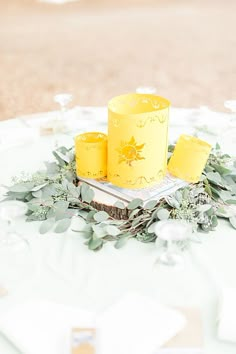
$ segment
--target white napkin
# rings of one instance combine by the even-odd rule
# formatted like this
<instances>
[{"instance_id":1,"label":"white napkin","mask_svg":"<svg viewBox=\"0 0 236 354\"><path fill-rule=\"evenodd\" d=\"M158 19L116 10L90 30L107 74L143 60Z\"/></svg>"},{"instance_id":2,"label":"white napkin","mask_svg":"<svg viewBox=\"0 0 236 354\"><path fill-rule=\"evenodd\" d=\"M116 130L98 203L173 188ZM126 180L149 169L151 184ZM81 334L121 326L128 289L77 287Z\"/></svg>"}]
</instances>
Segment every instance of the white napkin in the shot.
<instances>
[{"instance_id":1,"label":"white napkin","mask_svg":"<svg viewBox=\"0 0 236 354\"><path fill-rule=\"evenodd\" d=\"M101 350L98 351L98 354L155 354L157 349L183 329L186 323L184 316L175 310L169 309L161 305L157 302L147 297L134 294L130 294L123 298L121 301L114 305L98 318L99 341Z\"/></svg>"},{"instance_id":2,"label":"white napkin","mask_svg":"<svg viewBox=\"0 0 236 354\"><path fill-rule=\"evenodd\" d=\"M224 288L223 291L222 298L219 311L218 337L220 339L226 341L236 342L236 289L230 288Z\"/></svg>"},{"instance_id":3,"label":"white napkin","mask_svg":"<svg viewBox=\"0 0 236 354\"><path fill-rule=\"evenodd\" d=\"M155 354L156 350L178 333L184 326L186 322L184 316L176 311L164 307L147 297L132 294L125 297L119 302L97 317L97 321L94 321L95 316L91 313L78 308L61 305L45 302L34 302L17 306L0 318L0 331L24 354L70 354L70 335L72 327L96 327L98 336L98 345L96 353L101 354Z\"/></svg>"},{"instance_id":4,"label":"white napkin","mask_svg":"<svg viewBox=\"0 0 236 354\"><path fill-rule=\"evenodd\" d=\"M24 354L70 354L70 341L71 329L76 326L89 327L94 324L93 317L91 313L75 307L71 307L47 302L34 302L20 305L19 305L12 309L0 318L0 331Z\"/></svg>"}]
</instances>

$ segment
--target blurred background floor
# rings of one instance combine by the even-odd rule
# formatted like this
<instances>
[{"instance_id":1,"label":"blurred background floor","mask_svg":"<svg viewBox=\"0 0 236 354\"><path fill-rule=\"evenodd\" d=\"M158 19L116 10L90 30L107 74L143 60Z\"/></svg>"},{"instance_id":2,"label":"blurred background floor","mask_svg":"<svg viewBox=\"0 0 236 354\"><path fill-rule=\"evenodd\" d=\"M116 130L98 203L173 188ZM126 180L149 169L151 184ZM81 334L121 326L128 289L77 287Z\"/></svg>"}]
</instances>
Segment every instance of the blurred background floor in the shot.
<instances>
[{"instance_id":1,"label":"blurred background floor","mask_svg":"<svg viewBox=\"0 0 236 354\"><path fill-rule=\"evenodd\" d=\"M223 103L225 99L236 99L236 0L136 0L81 0L77 2L63 5L50 5L31 0L0 0L0 119L6 119L19 115L39 112L55 109L52 95L62 92L71 92L74 96L73 104L90 105L106 105L108 100L115 95L132 91L139 85L151 85L156 87L158 94L168 97L174 106L183 107L195 107L201 105L207 105L213 109L224 110Z\"/></svg>"}]
</instances>

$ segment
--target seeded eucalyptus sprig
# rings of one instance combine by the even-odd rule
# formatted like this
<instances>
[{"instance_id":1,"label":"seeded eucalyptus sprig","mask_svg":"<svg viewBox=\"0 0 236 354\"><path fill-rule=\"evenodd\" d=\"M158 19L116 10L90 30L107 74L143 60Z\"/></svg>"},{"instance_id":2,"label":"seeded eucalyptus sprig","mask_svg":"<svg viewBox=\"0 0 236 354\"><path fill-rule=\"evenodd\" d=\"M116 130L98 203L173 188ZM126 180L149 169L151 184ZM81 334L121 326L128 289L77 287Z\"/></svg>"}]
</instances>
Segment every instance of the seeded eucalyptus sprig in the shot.
<instances>
[{"instance_id":1,"label":"seeded eucalyptus sprig","mask_svg":"<svg viewBox=\"0 0 236 354\"><path fill-rule=\"evenodd\" d=\"M200 182L179 190L172 195L164 198L160 201L152 200L145 204L139 199L133 200L125 206L121 201L117 201L114 206L104 206L94 201L94 190L85 183L78 184L76 178L74 150L61 147L52 152L56 161L50 162L45 162L45 170L37 172L31 176L24 174L13 180L14 184L7 188L6 199L20 200L28 204L27 221L37 220L42 222L39 230L42 235L51 230L57 233L64 233L70 228L84 236L86 245L92 250L99 250L106 242L113 241L116 248L122 247L131 237L143 242L153 242L156 238L155 225L158 221L173 218L188 221L193 225L193 229L207 232L217 227L219 216L228 219L232 227L236 228L235 210L231 207L236 203L236 165L230 156L222 153L218 143L210 156ZM81 224L79 229L73 229L72 218ZM174 146L170 146L168 151L172 154Z\"/></svg>"},{"instance_id":2,"label":"seeded eucalyptus sprig","mask_svg":"<svg viewBox=\"0 0 236 354\"><path fill-rule=\"evenodd\" d=\"M212 151L209 158L206 166L202 176L202 181L204 185L205 191L210 197L210 198L218 203L218 209L217 216L222 217L228 218L232 226L235 227L236 222L234 205L236 205L236 159L231 157L227 154L223 154L218 143L216 146Z\"/></svg>"}]
</instances>

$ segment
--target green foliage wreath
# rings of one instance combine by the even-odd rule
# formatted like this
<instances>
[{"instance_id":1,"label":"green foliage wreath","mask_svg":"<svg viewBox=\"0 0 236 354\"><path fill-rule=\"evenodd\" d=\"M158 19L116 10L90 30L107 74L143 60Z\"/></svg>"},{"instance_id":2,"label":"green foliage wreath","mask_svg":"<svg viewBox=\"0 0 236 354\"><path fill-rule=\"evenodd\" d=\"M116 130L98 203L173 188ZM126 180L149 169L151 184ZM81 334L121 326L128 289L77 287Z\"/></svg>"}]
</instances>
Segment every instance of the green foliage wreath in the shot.
<instances>
[{"instance_id":1,"label":"green foliage wreath","mask_svg":"<svg viewBox=\"0 0 236 354\"><path fill-rule=\"evenodd\" d=\"M116 249L122 247L131 237L143 242L152 242L157 238L153 226L157 221L170 218L184 220L191 223L194 230L207 232L216 228L218 224L218 218L228 219L231 226L236 228L236 220L235 211L232 206L236 204L236 164L230 156L222 153L218 143L209 158L200 182L179 190L174 194L165 198L160 201L152 200L145 204L139 199L133 199L127 206L118 200L113 207L94 201L94 190L85 183L78 183L75 171L75 161L74 150L61 147L52 152L56 161L45 163L46 169L29 176L24 174L19 178L12 179L14 184L7 188L6 199L24 201L28 206L27 221L41 220L40 233L44 234L51 230L57 233L62 233L70 229L72 217L80 219L82 225L80 230L74 230L84 236L90 250L99 250L105 242L114 241ZM169 154L173 152L173 146L169 146Z\"/></svg>"}]
</instances>

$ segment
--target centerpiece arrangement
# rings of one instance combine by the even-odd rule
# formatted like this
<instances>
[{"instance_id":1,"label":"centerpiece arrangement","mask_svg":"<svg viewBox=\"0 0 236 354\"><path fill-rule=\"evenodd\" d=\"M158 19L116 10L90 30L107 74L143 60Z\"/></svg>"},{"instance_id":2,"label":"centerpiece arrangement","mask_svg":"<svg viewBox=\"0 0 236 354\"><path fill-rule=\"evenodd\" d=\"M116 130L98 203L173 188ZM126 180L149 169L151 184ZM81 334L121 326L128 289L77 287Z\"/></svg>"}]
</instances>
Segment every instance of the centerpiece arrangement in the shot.
<instances>
[{"instance_id":1,"label":"centerpiece arrangement","mask_svg":"<svg viewBox=\"0 0 236 354\"><path fill-rule=\"evenodd\" d=\"M171 219L184 220L192 225L193 230L209 231L217 227L219 217L228 219L231 225L236 229L236 217L232 205L236 203L236 167L230 156L222 153L218 145L212 150L209 144L196 138L184 135L179 138L176 146L168 146L168 131L169 101L154 95L131 94L116 97L109 102L108 135L97 132L84 133L75 138L75 147L69 148L61 147L52 152L56 161L45 163L46 169L29 176L24 175L14 180L14 185L8 187L6 198L20 200L28 205L27 221L41 220L40 233L43 234L50 230L59 233L65 232L71 225L72 218L76 218L80 225L78 230L86 239L86 243L91 250L99 250L107 241L114 241L116 248L122 247L131 237L143 242L153 242L158 236L154 226L161 220ZM135 197L128 201L116 200L114 204L109 203L109 197L97 198L96 189L85 182L95 179L97 183L106 177L110 184L123 190L133 190L133 194L152 188L158 191L158 185L167 175L167 161L169 173L188 182L174 193L147 200Z\"/></svg>"}]
</instances>

